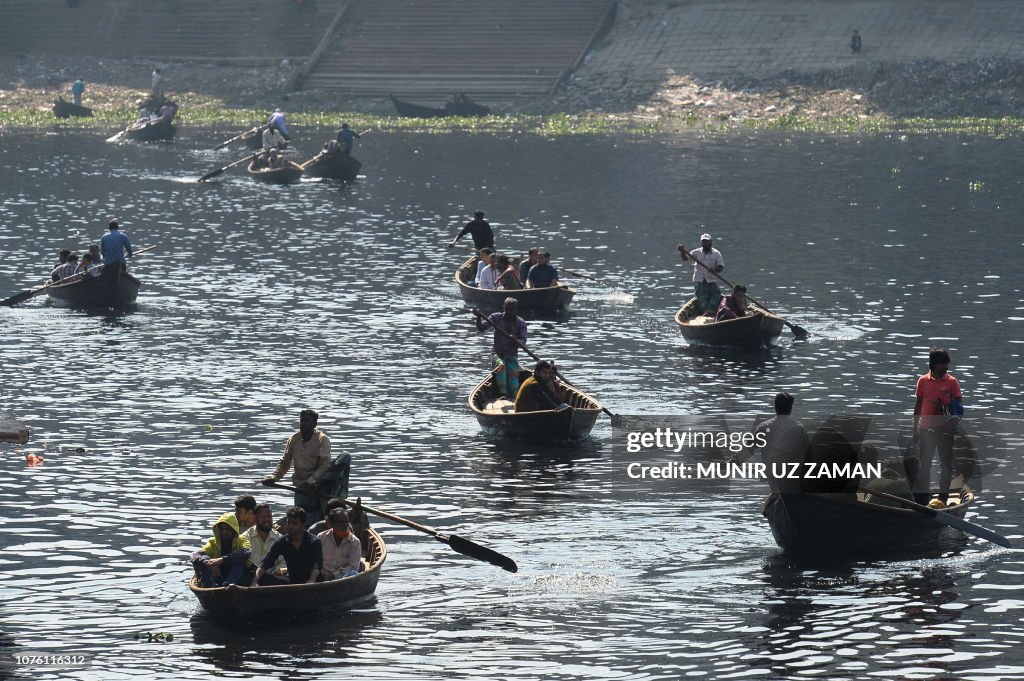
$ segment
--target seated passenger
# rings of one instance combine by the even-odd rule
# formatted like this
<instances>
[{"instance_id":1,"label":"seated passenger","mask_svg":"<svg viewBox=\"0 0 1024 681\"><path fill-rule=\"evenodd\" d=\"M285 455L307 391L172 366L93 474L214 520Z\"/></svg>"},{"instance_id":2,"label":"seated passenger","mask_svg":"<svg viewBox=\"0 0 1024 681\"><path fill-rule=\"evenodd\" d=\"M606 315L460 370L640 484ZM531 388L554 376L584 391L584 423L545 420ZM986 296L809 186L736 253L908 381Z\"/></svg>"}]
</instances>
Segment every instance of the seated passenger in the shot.
<instances>
[{"instance_id":1,"label":"seated passenger","mask_svg":"<svg viewBox=\"0 0 1024 681\"><path fill-rule=\"evenodd\" d=\"M69 256L71 255L71 250L64 248L59 253L59 260L51 269L51 281L58 281L59 277L57 271L60 267L66 264Z\"/></svg>"},{"instance_id":2,"label":"seated passenger","mask_svg":"<svg viewBox=\"0 0 1024 681\"><path fill-rule=\"evenodd\" d=\"M476 275L473 282L475 286L479 286L481 272L489 263L490 256L493 252L493 250L487 247L480 249L478 256Z\"/></svg>"},{"instance_id":3,"label":"seated passenger","mask_svg":"<svg viewBox=\"0 0 1024 681\"><path fill-rule=\"evenodd\" d=\"M91 278L99 276L100 271L91 252L83 255L80 263L76 269L74 274L79 275L83 278Z\"/></svg>"},{"instance_id":4,"label":"seated passenger","mask_svg":"<svg viewBox=\"0 0 1024 681\"><path fill-rule=\"evenodd\" d=\"M497 262L497 255L493 252L489 254L487 263L479 273L479 288L484 289L493 290L497 288L497 283L499 272Z\"/></svg>"},{"instance_id":5,"label":"seated passenger","mask_svg":"<svg viewBox=\"0 0 1024 681\"><path fill-rule=\"evenodd\" d=\"M255 504L254 514L255 524L244 531L242 536L249 542L251 552L249 561L252 566L259 566L272 546L282 535L273 528L273 521L271 507L265 503ZM278 576L283 576L286 563L283 556L279 556L277 560L271 568L270 572ZM252 581L252 575L250 575L247 583Z\"/></svg>"},{"instance_id":6,"label":"seated passenger","mask_svg":"<svg viewBox=\"0 0 1024 681\"><path fill-rule=\"evenodd\" d=\"M286 161L277 148L270 150L267 161L268 167L271 169L276 169L286 166Z\"/></svg>"},{"instance_id":7,"label":"seated passenger","mask_svg":"<svg viewBox=\"0 0 1024 681\"><path fill-rule=\"evenodd\" d=\"M74 275L78 267L78 255L75 253L70 253L67 257L65 264L57 266L51 273L51 279L54 281L58 281Z\"/></svg>"},{"instance_id":8,"label":"seated passenger","mask_svg":"<svg viewBox=\"0 0 1024 681\"><path fill-rule=\"evenodd\" d=\"M317 535L330 528L329 518L331 511L337 508L345 509L346 505L344 500L340 498L332 498L325 504L325 514L323 519L312 525L308 529L312 534Z\"/></svg>"},{"instance_id":9,"label":"seated passenger","mask_svg":"<svg viewBox=\"0 0 1024 681\"><path fill-rule=\"evenodd\" d=\"M194 568L199 585L208 588L230 584L238 584L243 576L250 554L250 547L246 539L239 535L236 515L230 512L222 515L213 526L213 535L200 550L191 554L190 561Z\"/></svg>"},{"instance_id":10,"label":"seated passenger","mask_svg":"<svg viewBox=\"0 0 1024 681\"><path fill-rule=\"evenodd\" d=\"M255 511L257 503L254 497L248 493L237 497L234 502L235 515L238 521L239 530L244 533L255 524Z\"/></svg>"},{"instance_id":11,"label":"seated passenger","mask_svg":"<svg viewBox=\"0 0 1024 681\"><path fill-rule=\"evenodd\" d=\"M565 391L557 379L554 363L542 359L536 365L532 376L522 383L515 398L515 412L525 412L562 409L568 407Z\"/></svg>"},{"instance_id":12,"label":"seated passenger","mask_svg":"<svg viewBox=\"0 0 1024 681\"><path fill-rule=\"evenodd\" d=\"M344 508L336 508L331 510L328 520L329 527L317 535L322 545L323 557L323 580L327 581L357 575L360 570L361 542L352 532L347 512Z\"/></svg>"},{"instance_id":13,"label":"seated passenger","mask_svg":"<svg viewBox=\"0 0 1024 681\"><path fill-rule=\"evenodd\" d=\"M559 285L557 269L550 265L550 252L543 253L538 253L538 262L530 270L527 279L526 288L543 288L557 286Z\"/></svg>"},{"instance_id":14,"label":"seated passenger","mask_svg":"<svg viewBox=\"0 0 1024 681\"><path fill-rule=\"evenodd\" d=\"M497 259L497 271L499 272L497 282L497 288L504 290L514 290L521 289L522 287L517 270L511 263L510 259L505 255L500 255Z\"/></svg>"},{"instance_id":15,"label":"seated passenger","mask_svg":"<svg viewBox=\"0 0 1024 681\"><path fill-rule=\"evenodd\" d=\"M740 283L734 286L732 294L721 299L715 317L715 321L723 321L745 316L747 304L745 299L746 287Z\"/></svg>"},{"instance_id":16,"label":"seated passenger","mask_svg":"<svg viewBox=\"0 0 1024 681\"><path fill-rule=\"evenodd\" d=\"M305 529L307 514L303 507L293 506L286 511L285 535L274 542L258 567L251 586L264 586L289 583L293 584L312 583L317 581L323 568L322 546L320 541ZM275 566L280 555L284 557L287 569L287 576L283 578L277 577L270 572Z\"/></svg>"}]
</instances>

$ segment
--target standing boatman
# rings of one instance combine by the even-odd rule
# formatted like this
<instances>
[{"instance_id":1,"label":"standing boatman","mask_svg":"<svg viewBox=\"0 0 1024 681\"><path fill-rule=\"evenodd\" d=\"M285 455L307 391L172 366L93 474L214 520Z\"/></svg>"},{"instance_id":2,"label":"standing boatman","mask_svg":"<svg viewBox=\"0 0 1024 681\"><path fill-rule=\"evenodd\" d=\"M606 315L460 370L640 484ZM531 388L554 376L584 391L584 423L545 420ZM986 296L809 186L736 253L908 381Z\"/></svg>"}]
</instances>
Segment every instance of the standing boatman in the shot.
<instances>
[{"instance_id":1,"label":"standing boatman","mask_svg":"<svg viewBox=\"0 0 1024 681\"><path fill-rule=\"evenodd\" d=\"M84 83L80 77L73 82L71 89L74 104L81 106L82 97L85 87Z\"/></svg>"},{"instance_id":2,"label":"standing boatman","mask_svg":"<svg viewBox=\"0 0 1024 681\"><path fill-rule=\"evenodd\" d=\"M489 223L484 219L485 213L478 209L474 214L474 219L465 225L462 230L447 247L453 248L459 240L466 234L471 234L474 242L474 248L477 252L484 248L489 248L494 250L494 236L493 231Z\"/></svg>"},{"instance_id":3,"label":"standing boatman","mask_svg":"<svg viewBox=\"0 0 1024 681\"><path fill-rule=\"evenodd\" d=\"M331 465L330 440L327 435L317 428L318 413L311 409L305 409L300 412L299 421L299 431L293 434L287 442L284 453L272 474L263 479L263 484L270 486L283 478L292 467L292 481L296 489L294 496L294 503L308 512L320 513L319 493L320 479Z\"/></svg>"},{"instance_id":4,"label":"standing boatman","mask_svg":"<svg viewBox=\"0 0 1024 681\"><path fill-rule=\"evenodd\" d=\"M110 272L116 273L122 270L127 270L126 256L132 258L132 246L127 235L119 230L119 224L117 220L112 220L107 223L109 232L100 239L100 250L102 254L104 266L104 274L111 277Z\"/></svg>"},{"instance_id":5,"label":"standing boatman","mask_svg":"<svg viewBox=\"0 0 1024 681\"><path fill-rule=\"evenodd\" d=\"M350 155L354 145L354 140L361 137L351 129L347 123L341 123L341 129L338 131L336 140L341 146L343 151L346 155Z\"/></svg>"},{"instance_id":6,"label":"standing boatman","mask_svg":"<svg viewBox=\"0 0 1024 681\"><path fill-rule=\"evenodd\" d=\"M683 260L686 261L688 257L694 260L693 282L699 309L698 313L707 312L713 315L717 310L722 296L714 274L721 273L724 269L724 260L721 253L716 249L712 247L712 239L710 233L702 233L701 238L701 247L687 253L684 245L680 244L678 249Z\"/></svg>"},{"instance_id":7,"label":"standing boatman","mask_svg":"<svg viewBox=\"0 0 1024 681\"><path fill-rule=\"evenodd\" d=\"M277 107L272 114L268 118L268 124L278 132L285 140L290 142L291 138L288 132L284 113Z\"/></svg>"},{"instance_id":8,"label":"standing boatman","mask_svg":"<svg viewBox=\"0 0 1024 681\"><path fill-rule=\"evenodd\" d=\"M503 312L496 312L486 317L486 324L494 328L491 365L499 391L508 399L514 401L520 388L519 378L520 366L518 360L518 351L521 344L525 348L528 331L526 321L517 315L518 302L515 298L509 297L504 300ZM478 308L474 308L476 327L479 332L485 331L487 327Z\"/></svg>"}]
</instances>

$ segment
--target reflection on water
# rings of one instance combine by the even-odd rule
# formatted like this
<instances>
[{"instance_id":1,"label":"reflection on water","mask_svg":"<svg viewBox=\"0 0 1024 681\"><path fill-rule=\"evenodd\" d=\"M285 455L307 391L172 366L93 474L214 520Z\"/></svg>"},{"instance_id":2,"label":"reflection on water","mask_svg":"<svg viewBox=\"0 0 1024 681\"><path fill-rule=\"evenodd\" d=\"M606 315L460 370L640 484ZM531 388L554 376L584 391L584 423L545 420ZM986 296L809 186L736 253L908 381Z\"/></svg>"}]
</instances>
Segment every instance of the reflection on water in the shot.
<instances>
[{"instance_id":1,"label":"reflection on water","mask_svg":"<svg viewBox=\"0 0 1024 681\"><path fill-rule=\"evenodd\" d=\"M1 405L28 423L45 464L29 468L22 449L0 445L2 536L0 644L91 654L90 679L138 675L342 675L531 678L929 677L1020 678L1021 561L975 538L950 539L935 555L838 565L796 563L780 555L761 516L759 484L685 488L623 500L613 479L610 422L602 416L592 438L573 448L506 442L483 436L465 401L487 367L489 334L478 334L451 278L464 256L444 247L476 207L486 209L502 249L547 248L555 265L611 284L565 276L578 291L568 315L530 319L530 346L617 414L751 415L768 411L776 391L789 390L809 423L835 413L910 414L914 379L932 342L949 346L972 413L1020 416L1024 392L1020 378L1019 173L1004 172L1022 157L1017 140L816 138L772 133L722 139L622 139L390 134L368 138L359 150L364 175L353 185L305 181L294 187L266 187L232 170L204 185L194 179L233 160L228 152L207 152L226 132L185 130L172 145L108 145L84 132L16 136L8 139L0 258L0 296L38 283L62 246L85 249L116 216L137 245L158 244L131 264L142 283L137 310L117 314L59 309L38 298L0 312ZM402 525L377 524L390 548L374 607L270 631L225 629L208 621L187 589L187 558L238 493L250 492L283 510L290 496L257 484L276 461L304 406L316 407L335 447L353 453L352 493L375 506L480 543L516 559L521 572L509 575ZM674 247L711 230L732 278L811 335L799 343L786 331L775 349L754 353L687 347L671 318L692 285ZM999 487L982 495L969 518L1021 542L1019 476L1010 451L999 452ZM156 644L136 635L163 631L175 640ZM969 245L969 263L951 258Z\"/></svg>"}]
</instances>

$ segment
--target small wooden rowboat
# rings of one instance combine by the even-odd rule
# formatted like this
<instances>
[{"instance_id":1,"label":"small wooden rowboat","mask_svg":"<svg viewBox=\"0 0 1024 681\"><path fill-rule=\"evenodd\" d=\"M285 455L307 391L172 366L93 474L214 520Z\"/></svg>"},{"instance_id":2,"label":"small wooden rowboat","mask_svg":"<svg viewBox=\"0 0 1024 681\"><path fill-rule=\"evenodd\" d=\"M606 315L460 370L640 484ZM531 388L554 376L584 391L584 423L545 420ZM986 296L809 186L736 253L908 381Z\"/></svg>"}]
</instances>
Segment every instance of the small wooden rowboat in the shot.
<instances>
[{"instance_id":1,"label":"small wooden rowboat","mask_svg":"<svg viewBox=\"0 0 1024 681\"><path fill-rule=\"evenodd\" d=\"M175 136L177 129L172 123L172 118L161 118L156 120L150 120L143 122L139 122L128 127L124 132L125 136L132 140L149 142L154 141L171 140Z\"/></svg>"},{"instance_id":2,"label":"small wooden rowboat","mask_svg":"<svg viewBox=\"0 0 1024 681\"><path fill-rule=\"evenodd\" d=\"M249 131L239 138L248 149L258 150L262 149L262 133L266 126L262 126Z\"/></svg>"},{"instance_id":3,"label":"small wooden rowboat","mask_svg":"<svg viewBox=\"0 0 1024 681\"><path fill-rule=\"evenodd\" d=\"M252 162L246 167L249 174L254 180L270 184L289 184L299 181L304 171L303 166L289 161L284 166L277 168L266 168L254 169Z\"/></svg>"},{"instance_id":4,"label":"small wooden rowboat","mask_svg":"<svg viewBox=\"0 0 1024 681\"><path fill-rule=\"evenodd\" d=\"M403 117L426 118L461 116L467 117L488 115L491 111L489 107L472 102L465 96L453 98L447 102L443 108L430 107L414 104L397 99L393 95L389 96L399 115Z\"/></svg>"},{"instance_id":5,"label":"small wooden rowboat","mask_svg":"<svg viewBox=\"0 0 1024 681\"><path fill-rule=\"evenodd\" d=\"M376 530L368 529L369 541L363 561L364 570L357 575L337 580L307 584L252 587L231 585L226 587L205 588L198 586L194 577L189 582L188 586L208 614L217 619L233 621L252 621L306 616L315 611L352 609L373 599L382 566L387 556L387 547Z\"/></svg>"},{"instance_id":6,"label":"small wooden rowboat","mask_svg":"<svg viewBox=\"0 0 1024 681\"><path fill-rule=\"evenodd\" d=\"M91 117L93 113L92 109L81 105L78 105L60 98L53 104L53 112L55 117L63 119L71 117Z\"/></svg>"},{"instance_id":7,"label":"small wooden rowboat","mask_svg":"<svg viewBox=\"0 0 1024 681\"><path fill-rule=\"evenodd\" d=\"M772 346L781 334L784 326L784 320L777 316L760 308L748 306L746 316L716 323L712 316L696 314L698 303L696 298L692 298L675 314L675 320L683 336L689 343L709 345L747 347Z\"/></svg>"},{"instance_id":8,"label":"small wooden rowboat","mask_svg":"<svg viewBox=\"0 0 1024 681\"><path fill-rule=\"evenodd\" d=\"M347 154L339 153L331 155L318 156L311 159L302 164L305 174L309 176L351 182L356 180L361 164L358 160Z\"/></svg>"},{"instance_id":9,"label":"small wooden rowboat","mask_svg":"<svg viewBox=\"0 0 1024 681\"><path fill-rule=\"evenodd\" d=\"M76 277L46 288L47 296L58 305L68 307L88 307L119 308L133 305L137 299L140 283L136 277L121 269L106 268L96 277Z\"/></svg>"},{"instance_id":10,"label":"small wooden rowboat","mask_svg":"<svg viewBox=\"0 0 1024 681\"><path fill-rule=\"evenodd\" d=\"M602 405L594 398L565 384L564 386L570 407L557 410L549 410L516 413L512 402L500 396L492 373L488 373L487 377L474 388L468 399L469 407L476 417L482 429L489 434L535 441L558 441L583 439L591 432L602 409ZM532 376L532 371L523 368L520 372L521 383Z\"/></svg>"},{"instance_id":11,"label":"small wooden rowboat","mask_svg":"<svg viewBox=\"0 0 1024 681\"><path fill-rule=\"evenodd\" d=\"M767 519L777 544L785 551L794 553L863 554L934 548L944 527L922 512L896 505L890 506L865 501L865 495L817 494L772 494L766 501L763 514ZM942 511L963 519L974 498L973 493L965 483L958 491L950 494L949 501L953 504Z\"/></svg>"},{"instance_id":12,"label":"small wooden rowboat","mask_svg":"<svg viewBox=\"0 0 1024 681\"><path fill-rule=\"evenodd\" d=\"M476 276L478 257L474 256L466 260L455 273L455 281L459 288L463 299L466 303L493 310L502 309L505 298L512 297L518 301L520 310L549 311L562 311L568 308L576 292L566 285L542 288L509 290L503 289L499 290L481 289L473 285Z\"/></svg>"}]
</instances>

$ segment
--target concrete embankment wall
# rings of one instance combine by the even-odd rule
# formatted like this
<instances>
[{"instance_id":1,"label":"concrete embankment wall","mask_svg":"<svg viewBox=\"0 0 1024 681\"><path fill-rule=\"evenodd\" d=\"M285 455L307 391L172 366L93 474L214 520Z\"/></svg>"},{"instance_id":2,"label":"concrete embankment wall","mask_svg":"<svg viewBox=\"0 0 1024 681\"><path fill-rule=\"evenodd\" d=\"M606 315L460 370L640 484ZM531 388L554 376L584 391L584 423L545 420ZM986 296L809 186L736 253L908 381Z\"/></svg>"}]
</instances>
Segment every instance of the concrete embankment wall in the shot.
<instances>
[{"instance_id":1,"label":"concrete embankment wall","mask_svg":"<svg viewBox=\"0 0 1024 681\"><path fill-rule=\"evenodd\" d=\"M674 74L710 79L725 79L736 75L763 76L790 70L809 73L855 66L859 63L906 62L925 59L958 62L996 57L1024 60L1024 2L1015 0L622 0L612 31L591 54L576 76L592 81L603 81L613 88L628 84L653 89ZM853 54L849 46L853 29L858 29L864 41L861 53Z\"/></svg>"}]
</instances>

